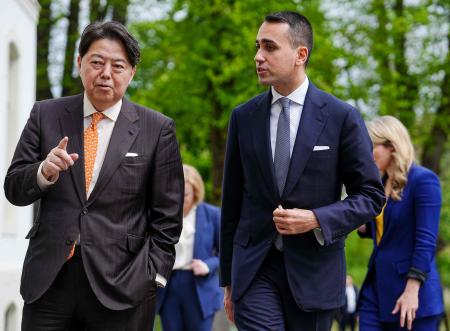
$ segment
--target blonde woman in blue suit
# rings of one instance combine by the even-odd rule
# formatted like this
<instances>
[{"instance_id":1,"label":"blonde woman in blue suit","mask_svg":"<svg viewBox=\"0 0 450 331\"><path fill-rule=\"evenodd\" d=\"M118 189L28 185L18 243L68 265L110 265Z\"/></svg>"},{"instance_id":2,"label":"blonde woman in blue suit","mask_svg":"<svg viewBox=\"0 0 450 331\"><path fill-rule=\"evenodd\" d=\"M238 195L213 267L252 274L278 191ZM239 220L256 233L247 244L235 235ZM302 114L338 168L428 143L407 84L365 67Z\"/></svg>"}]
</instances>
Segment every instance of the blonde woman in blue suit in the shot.
<instances>
[{"instance_id":1,"label":"blonde woman in blue suit","mask_svg":"<svg viewBox=\"0 0 450 331\"><path fill-rule=\"evenodd\" d=\"M175 247L176 257L172 275L165 289L159 289L157 296L158 307L164 331L211 331L215 312L222 308L223 293L219 286L217 271L219 260L218 256L219 244L220 212L219 208L203 202L204 192L204 183L198 171L190 165L183 165L185 184L185 191L183 213L183 228L179 242Z\"/></svg>"},{"instance_id":2,"label":"blonde woman in blue suit","mask_svg":"<svg viewBox=\"0 0 450 331\"><path fill-rule=\"evenodd\" d=\"M369 263L368 273L362 287L359 302L360 331L403 330L429 331L437 329L439 315L443 312L442 290L435 260L435 255L438 233L441 204L441 190L438 177L431 171L414 163L414 150L407 130L400 121L391 116L382 116L368 123L367 127L374 146L373 153L375 161L383 177L387 202L381 214L372 222L360 229L364 236L373 237L374 247Z\"/></svg>"}]
</instances>

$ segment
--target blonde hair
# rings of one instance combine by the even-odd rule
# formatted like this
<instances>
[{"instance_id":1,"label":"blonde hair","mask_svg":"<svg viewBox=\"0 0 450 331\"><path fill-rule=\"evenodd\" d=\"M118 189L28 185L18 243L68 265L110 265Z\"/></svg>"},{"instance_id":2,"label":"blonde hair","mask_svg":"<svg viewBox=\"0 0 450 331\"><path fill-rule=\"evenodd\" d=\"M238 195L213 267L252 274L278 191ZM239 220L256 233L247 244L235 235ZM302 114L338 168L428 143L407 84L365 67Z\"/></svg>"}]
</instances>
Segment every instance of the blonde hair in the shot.
<instances>
[{"instance_id":1,"label":"blonde hair","mask_svg":"<svg viewBox=\"0 0 450 331\"><path fill-rule=\"evenodd\" d=\"M392 116L381 116L367 123L367 127L371 139L374 145L379 144L386 146L391 146L393 149L392 156L393 168L393 172L390 179L392 180L392 192L389 194L392 199L397 201L401 200L401 196L404 188L407 182L407 175L415 157L414 152L414 148L411 141L410 136L405 126L396 118Z\"/></svg>"},{"instance_id":2,"label":"blonde hair","mask_svg":"<svg viewBox=\"0 0 450 331\"><path fill-rule=\"evenodd\" d=\"M194 190L194 205L196 205L203 201L204 197L204 183L201 176L197 170L193 166L185 164L183 164L183 166L184 180L192 185Z\"/></svg>"}]
</instances>

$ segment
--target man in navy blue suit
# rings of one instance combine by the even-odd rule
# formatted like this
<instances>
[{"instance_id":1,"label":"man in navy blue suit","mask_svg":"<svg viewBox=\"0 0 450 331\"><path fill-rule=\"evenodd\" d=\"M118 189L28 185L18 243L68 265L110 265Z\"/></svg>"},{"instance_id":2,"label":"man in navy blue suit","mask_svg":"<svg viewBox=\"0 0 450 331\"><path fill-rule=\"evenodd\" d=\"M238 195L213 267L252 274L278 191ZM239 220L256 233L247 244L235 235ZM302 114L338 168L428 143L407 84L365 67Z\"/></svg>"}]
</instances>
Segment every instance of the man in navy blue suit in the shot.
<instances>
[{"instance_id":1,"label":"man in navy blue suit","mask_svg":"<svg viewBox=\"0 0 450 331\"><path fill-rule=\"evenodd\" d=\"M307 78L306 69L313 45L312 27L308 20L298 13L285 11L268 15L259 30L256 40L257 53L254 58L260 83L270 86L270 90L237 107L233 112L230 120L224 174L222 212L220 265L221 269L221 285L225 287L224 303L228 318L236 323L239 330L296 330L330 330L335 309L345 304L345 267L344 241L347 234L380 213L384 200L384 193L379 174L372 157L371 144L365 125L358 111L351 106L315 87ZM342 185L346 188L346 198L341 200Z\"/></svg>"}]
</instances>

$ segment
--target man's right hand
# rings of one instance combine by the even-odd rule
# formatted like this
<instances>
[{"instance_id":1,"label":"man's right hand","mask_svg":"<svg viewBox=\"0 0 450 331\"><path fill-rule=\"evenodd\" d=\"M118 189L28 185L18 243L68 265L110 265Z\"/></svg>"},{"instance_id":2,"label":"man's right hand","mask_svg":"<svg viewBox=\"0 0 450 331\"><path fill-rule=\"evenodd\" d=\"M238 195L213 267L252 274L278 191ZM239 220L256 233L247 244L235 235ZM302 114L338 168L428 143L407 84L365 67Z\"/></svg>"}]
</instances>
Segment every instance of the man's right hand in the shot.
<instances>
[{"instance_id":1,"label":"man's right hand","mask_svg":"<svg viewBox=\"0 0 450 331\"><path fill-rule=\"evenodd\" d=\"M233 303L231 299L231 286L226 286L225 289L224 299L223 304L224 302L224 307L228 320L234 324L235 323L234 316L234 308Z\"/></svg>"},{"instance_id":2,"label":"man's right hand","mask_svg":"<svg viewBox=\"0 0 450 331\"><path fill-rule=\"evenodd\" d=\"M72 167L74 163L80 156L76 153L67 154L68 137L64 137L58 144L55 148L53 148L47 156L43 163L41 170L42 174L47 180L51 182L55 182L58 178L61 171L66 171L71 165Z\"/></svg>"}]
</instances>

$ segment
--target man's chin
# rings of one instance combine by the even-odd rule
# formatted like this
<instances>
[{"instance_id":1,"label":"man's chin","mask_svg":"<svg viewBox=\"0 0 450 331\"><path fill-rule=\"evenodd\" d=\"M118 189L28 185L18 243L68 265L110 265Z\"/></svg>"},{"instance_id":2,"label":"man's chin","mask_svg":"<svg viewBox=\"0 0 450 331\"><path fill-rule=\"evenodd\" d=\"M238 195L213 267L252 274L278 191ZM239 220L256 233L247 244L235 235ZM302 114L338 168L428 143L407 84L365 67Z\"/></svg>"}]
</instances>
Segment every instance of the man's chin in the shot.
<instances>
[{"instance_id":1,"label":"man's chin","mask_svg":"<svg viewBox=\"0 0 450 331\"><path fill-rule=\"evenodd\" d=\"M265 79L259 78L259 82L260 84L265 86L269 86L271 85L269 80Z\"/></svg>"},{"instance_id":2,"label":"man's chin","mask_svg":"<svg viewBox=\"0 0 450 331\"><path fill-rule=\"evenodd\" d=\"M98 111L102 111L114 105L117 101L113 100L113 98L95 98L95 100L91 100L91 102L93 105Z\"/></svg>"}]
</instances>

